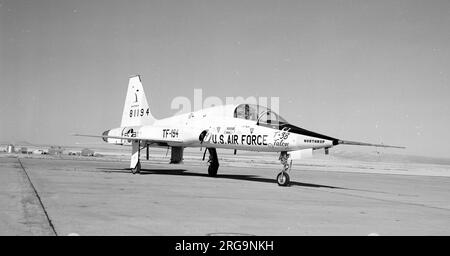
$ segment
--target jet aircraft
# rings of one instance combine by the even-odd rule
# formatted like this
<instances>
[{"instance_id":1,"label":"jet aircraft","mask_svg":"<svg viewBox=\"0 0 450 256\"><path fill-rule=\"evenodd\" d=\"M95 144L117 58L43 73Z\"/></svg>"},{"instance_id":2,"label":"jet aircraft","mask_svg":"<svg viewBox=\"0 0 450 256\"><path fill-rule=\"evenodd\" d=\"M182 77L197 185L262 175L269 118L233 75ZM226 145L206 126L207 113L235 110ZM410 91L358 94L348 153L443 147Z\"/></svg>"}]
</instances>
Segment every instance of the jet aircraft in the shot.
<instances>
[{"instance_id":1,"label":"jet aircraft","mask_svg":"<svg viewBox=\"0 0 450 256\"><path fill-rule=\"evenodd\" d=\"M219 148L236 150L267 152L280 152L279 159L283 167L276 177L278 185L287 187L290 183L290 178L288 173L292 166L292 157L296 156L304 150L319 149L323 148L327 154L329 148L343 144L352 145L399 148L405 148L401 147L343 140L304 129L290 123L269 108L263 106L251 104L237 104L217 106L158 120L152 116L144 91L140 76L130 77L120 127L107 130L101 135L89 135L75 134L76 136L97 137L102 138L105 142L117 145L131 145L131 157L130 168L133 175L141 171L140 152L146 148L147 152L146 158L149 159L149 147L171 147L171 163L181 163L183 159L183 150L187 147L205 147L204 160L207 151L209 152L208 169L208 175L213 177L217 175L219 167L219 162L216 149Z\"/></svg>"}]
</instances>

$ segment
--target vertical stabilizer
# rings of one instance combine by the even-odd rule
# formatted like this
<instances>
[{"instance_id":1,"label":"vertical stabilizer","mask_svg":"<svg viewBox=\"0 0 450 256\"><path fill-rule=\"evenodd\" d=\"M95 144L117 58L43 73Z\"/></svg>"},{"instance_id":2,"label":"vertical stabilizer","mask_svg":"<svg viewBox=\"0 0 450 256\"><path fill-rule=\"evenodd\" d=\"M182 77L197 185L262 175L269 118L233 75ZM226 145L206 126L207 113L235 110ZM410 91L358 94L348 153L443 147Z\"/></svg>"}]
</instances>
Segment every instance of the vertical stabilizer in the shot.
<instances>
[{"instance_id":1,"label":"vertical stabilizer","mask_svg":"<svg viewBox=\"0 0 450 256\"><path fill-rule=\"evenodd\" d=\"M129 81L125 103L121 123L121 127L137 126L146 125L150 125L154 123L155 119L152 115L145 95L141 80L139 75L136 76L129 78Z\"/></svg>"}]
</instances>

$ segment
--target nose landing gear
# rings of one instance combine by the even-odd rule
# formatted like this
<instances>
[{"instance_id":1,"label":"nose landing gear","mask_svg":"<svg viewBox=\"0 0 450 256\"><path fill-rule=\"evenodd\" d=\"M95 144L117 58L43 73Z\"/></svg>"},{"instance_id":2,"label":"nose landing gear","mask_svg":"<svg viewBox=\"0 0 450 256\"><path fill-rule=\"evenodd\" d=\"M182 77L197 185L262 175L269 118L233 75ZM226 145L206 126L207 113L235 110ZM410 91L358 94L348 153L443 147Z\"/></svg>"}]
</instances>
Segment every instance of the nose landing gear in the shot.
<instances>
[{"instance_id":1,"label":"nose landing gear","mask_svg":"<svg viewBox=\"0 0 450 256\"><path fill-rule=\"evenodd\" d=\"M290 155L285 151L284 151L280 153L280 155L279 159L283 167L282 171L277 175L277 179L276 179L279 186L289 186L290 184L290 178L287 172L291 169L292 162L291 160L291 163L288 163L289 157Z\"/></svg>"}]
</instances>

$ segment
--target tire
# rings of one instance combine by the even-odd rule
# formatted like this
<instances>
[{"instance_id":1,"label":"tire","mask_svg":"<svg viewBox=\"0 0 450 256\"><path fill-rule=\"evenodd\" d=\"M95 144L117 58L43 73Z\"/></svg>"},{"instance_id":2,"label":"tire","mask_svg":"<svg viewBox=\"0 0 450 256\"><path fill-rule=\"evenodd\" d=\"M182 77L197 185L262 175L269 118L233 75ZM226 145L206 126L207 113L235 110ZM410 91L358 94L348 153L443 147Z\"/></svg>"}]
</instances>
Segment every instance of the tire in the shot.
<instances>
[{"instance_id":1,"label":"tire","mask_svg":"<svg viewBox=\"0 0 450 256\"><path fill-rule=\"evenodd\" d=\"M218 170L219 166L220 165L214 164L210 164L208 168L208 175L211 177L216 177L217 175Z\"/></svg>"},{"instance_id":2,"label":"tire","mask_svg":"<svg viewBox=\"0 0 450 256\"><path fill-rule=\"evenodd\" d=\"M131 169L132 173L135 174L139 174L141 169L141 165L139 160L135 167Z\"/></svg>"},{"instance_id":3,"label":"tire","mask_svg":"<svg viewBox=\"0 0 450 256\"><path fill-rule=\"evenodd\" d=\"M289 186L290 183L290 179L289 175L285 172L280 172L277 176L277 182L279 186Z\"/></svg>"}]
</instances>

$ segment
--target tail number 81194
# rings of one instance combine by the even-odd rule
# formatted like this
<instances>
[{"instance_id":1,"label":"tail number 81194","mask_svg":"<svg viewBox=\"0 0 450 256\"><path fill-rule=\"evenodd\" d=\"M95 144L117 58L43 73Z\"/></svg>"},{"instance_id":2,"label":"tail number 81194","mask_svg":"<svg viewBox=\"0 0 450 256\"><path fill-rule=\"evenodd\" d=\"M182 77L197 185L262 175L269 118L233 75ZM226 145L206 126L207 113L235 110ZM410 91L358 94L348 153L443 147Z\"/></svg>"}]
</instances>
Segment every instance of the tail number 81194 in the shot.
<instances>
[{"instance_id":1,"label":"tail number 81194","mask_svg":"<svg viewBox=\"0 0 450 256\"><path fill-rule=\"evenodd\" d=\"M129 116L132 117L137 117L141 116L141 117L145 115L148 116L150 112L148 107L146 111L142 108L140 109L131 109L129 113Z\"/></svg>"}]
</instances>

